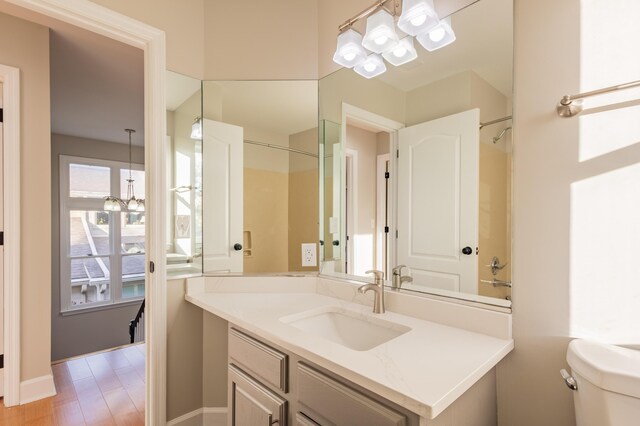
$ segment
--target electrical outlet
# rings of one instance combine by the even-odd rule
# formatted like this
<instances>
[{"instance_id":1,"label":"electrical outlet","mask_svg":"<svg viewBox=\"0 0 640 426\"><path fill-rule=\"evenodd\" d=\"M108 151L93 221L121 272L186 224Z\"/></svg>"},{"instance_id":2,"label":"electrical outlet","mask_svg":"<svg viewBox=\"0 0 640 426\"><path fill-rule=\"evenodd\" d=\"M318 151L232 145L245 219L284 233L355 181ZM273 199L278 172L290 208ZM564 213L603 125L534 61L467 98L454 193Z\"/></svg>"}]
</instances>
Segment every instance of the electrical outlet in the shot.
<instances>
[{"instance_id":1,"label":"electrical outlet","mask_svg":"<svg viewBox=\"0 0 640 426\"><path fill-rule=\"evenodd\" d=\"M302 267L312 267L317 266L316 245L315 243L302 243Z\"/></svg>"}]
</instances>

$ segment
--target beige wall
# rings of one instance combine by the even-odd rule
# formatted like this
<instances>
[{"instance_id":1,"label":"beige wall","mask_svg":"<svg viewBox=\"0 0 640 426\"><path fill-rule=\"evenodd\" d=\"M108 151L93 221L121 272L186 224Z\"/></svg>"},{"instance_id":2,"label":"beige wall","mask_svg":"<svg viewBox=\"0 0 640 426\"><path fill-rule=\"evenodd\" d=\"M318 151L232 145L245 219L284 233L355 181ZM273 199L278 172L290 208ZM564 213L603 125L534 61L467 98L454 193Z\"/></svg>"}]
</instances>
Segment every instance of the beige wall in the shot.
<instances>
[{"instance_id":1,"label":"beige wall","mask_svg":"<svg viewBox=\"0 0 640 426\"><path fill-rule=\"evenodd\" d=\"M202 402L204 407L227 407L227 367L228 363L227 354L227 336L228 322L208 312L204 312L203 317L203 351L202 355L203 361L202 377L203 383L203 398ZM192 364L191 369L198 370L192 366L200 364Z\"/></svg>"},{"instance_id":2,"label":"beige wall","mask_svg":"<svg viewBox=\"0 0 640 426\"><path fill-rule=\"evenodd\" d=\"M288 190L289 178L288 173L275 172L264 170L252 169L244 167L244 232L251 231L251 245L245 243L244 272L283 272L288 270ZM251 250L250 257L247 250Z\"/></svg>"},{"instance_id":3,"label":"beige wall","mask_svg":"<svg viewBox=\"0 0 640 426\"><path fill-rule=\"evenodd\" d=\"M93 2L130 17L165 31L166 35L167 68L173 71L203 80L204 74L205 18L203 14L205 0L183 0L179 1L163 0L90 0Z\"/></svg>"},{"instance_id":4,"label":"beige wall","mask_svg":"<svg viewBox=\"0 0 640 426\"><path fill-rule=\"evenodd\" d=\"M234 1L208 0L204 2L205 36L204 54L205 62L205 80L266 80L289 79L318 79L317 32L317 0L282 0L275 2L248 0Z\"/></svg>"},{"instance_id":5,"label":"beige wall","mask_svg":"<svg viewBox=\"0 0 640 426\"><path fill-rule=\"evenodd\" d=\"M50 124L49 47L49 29L0 13L0 63L20 69L21 89L21 226L21 381L36 378L50 373L51 321L51 221L42 219L43 214L48 215L51 210Z\"/></svg>"},{"instance_id":6,"label":"beige wall","mask_svg":"<svg viewBox=\"0 0 640 426\"><path fill-rule=\"evenodd\" d=\"M565 359L569 335L570 301L569 270L570 182L580 166L576 159L579 140L578 119L560 119L553 108L563 94L580 92L579 35L580 0L569 0L560 2L552 0L527 1L515 0L515 11L514 151L513 212L514 233L513 270L513 327L515 350L497 367L499 424L524 426L543 425L566 426L574 425L572 394L558 377L559 369L567 366ZM566 26L567 21L577 25ZM550 64L563 64L559 68Z\"/></svg>"},{"instance_id":7,"label":"beige wall","mask_svg":"<svg viewBox=\"0 0 640 426\"><path fill-rule=\"evenodd\" d=\"M203 338L204 325L203 321L204 315L202 309L184 300L186 280L169 280L167 284L167 419L170 420L200 408L203 406L203 383L204 342L209 340Z\"/></svg>"},{"instance_id":8,"label":"beige wall","mask_svg":"<svg viewBox=\"0 0 640 426\"><path fill-rule=\"evenodd\" d=\"M288 271L317 271L319 267L302 267L301 243L317 243L319 238L318 231L318 158L294 153L290 153L288 211L289 220L288 257ZM318 153L318 129L314 128L291 135L289 139L289 147L314 154ZM316 244L316 254L318 259L318 248Z\"/></svg>"},{"instance_id":9,"label":"beige wall","mask_svg":"<svg viewBox=\"0 0 640 426\"><path fill-rule=\"evenodd\" d=\"M502 264L508 263L511 259L511 253L506 250L510 247L508 243L511 234L508 227L508 211L511 206L507 204L511 169L510 164L511 159L509 154L492 145L485 143L480 143L479 160L479 208L478 241L480 249L478 257L478 280L490 280L495 277L485 265L490 265L493 257L497 256ZM510 294L507 287L497 287L484 283L478 283L478 294L485 296L504 298ZM501 270L495 278L503 280L511 280L507 270Z\"/></svg>"}]
</instances>

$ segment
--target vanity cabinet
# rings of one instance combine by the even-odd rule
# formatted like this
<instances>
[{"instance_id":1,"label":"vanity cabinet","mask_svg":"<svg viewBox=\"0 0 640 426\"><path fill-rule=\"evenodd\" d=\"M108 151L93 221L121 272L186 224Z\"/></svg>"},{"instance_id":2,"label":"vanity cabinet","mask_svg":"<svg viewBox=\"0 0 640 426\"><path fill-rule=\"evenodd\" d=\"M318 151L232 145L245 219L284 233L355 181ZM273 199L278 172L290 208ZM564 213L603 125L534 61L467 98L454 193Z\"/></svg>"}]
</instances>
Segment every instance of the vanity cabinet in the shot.
<instances>
[{"instance_id":1,"label":"vanity cabinet","mask_svg":"<svg viewBox=\"0 0 640 426\"><path fill-rule=\"evenodd\" d=\"M238 368L233 365L229 365L229 378L231 398L231 424L242 426L261 426L282 425L286 424L287 412L287 401L271 391Z\"/></svg>"},{"instance_id":2,"label":"vanity cabinet","mask_svg":"<svg viewBox=\"0 0 640 426\"><path fill-rule=\"evenodd\" d=\"M343 425L358 426L415 426L419 424L418 416L308 361L281 349L262 339L230 324L228 339L229 398L230 414L228 418L229 426L295 425L306 426L339 426Z\"/></svg>"}]
</instances>

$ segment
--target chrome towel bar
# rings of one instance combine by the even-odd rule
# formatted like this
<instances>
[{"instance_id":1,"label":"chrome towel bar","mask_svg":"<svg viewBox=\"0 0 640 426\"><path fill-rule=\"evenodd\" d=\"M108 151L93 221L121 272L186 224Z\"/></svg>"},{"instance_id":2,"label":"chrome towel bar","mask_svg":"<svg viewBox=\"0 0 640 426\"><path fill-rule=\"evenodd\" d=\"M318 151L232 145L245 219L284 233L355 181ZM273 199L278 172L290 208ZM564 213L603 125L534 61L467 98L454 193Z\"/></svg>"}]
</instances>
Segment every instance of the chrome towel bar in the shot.
<instances>
[{"instance_id":1,"label":"chrome towel bar","mask_svg":"<svg viewBox=\"0 0 640 426\"><path fill-rule=\"evenodd\" d=\"M583 110L582 99L589 97L611 92L640 86L640 80L627 83L587 92L581 93L574 95L564 95L556 107L557 112L560 117L571 117L579 114Z\"/></svg>"}]
</instances>

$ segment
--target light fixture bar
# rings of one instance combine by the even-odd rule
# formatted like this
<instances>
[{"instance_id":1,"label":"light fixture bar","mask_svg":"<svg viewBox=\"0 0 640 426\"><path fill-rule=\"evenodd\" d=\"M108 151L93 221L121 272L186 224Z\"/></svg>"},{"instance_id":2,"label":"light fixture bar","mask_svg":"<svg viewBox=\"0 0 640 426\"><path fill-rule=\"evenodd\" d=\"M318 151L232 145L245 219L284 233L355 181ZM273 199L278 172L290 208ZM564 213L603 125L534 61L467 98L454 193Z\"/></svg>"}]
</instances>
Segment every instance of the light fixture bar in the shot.
<instances>
[{"instance_id":1,"label":"light fixture bar","mask_svg":"<svg viewBox=\"0 0 640 426\"><path fill-rule=\"evenodd\" d=\"M378 0L372 5L366 9L359 13L353 17L347 20L338 27L338 31L341 32L345 29L351 26L361 19L366 18L381 7L385 5L386 2L392 1L394 4L394 11L389 11L392 15L395 14L395 10L396 6L395 4L396 0Z\"/></svg>"}]
</instances>

